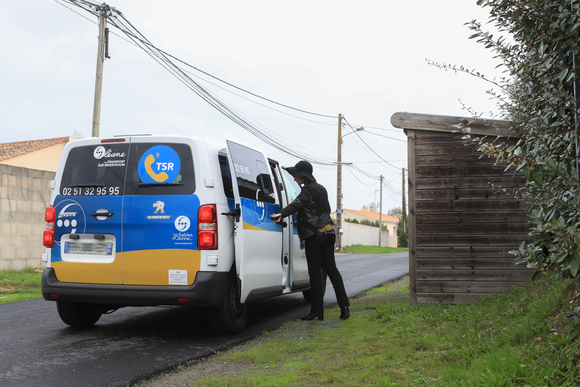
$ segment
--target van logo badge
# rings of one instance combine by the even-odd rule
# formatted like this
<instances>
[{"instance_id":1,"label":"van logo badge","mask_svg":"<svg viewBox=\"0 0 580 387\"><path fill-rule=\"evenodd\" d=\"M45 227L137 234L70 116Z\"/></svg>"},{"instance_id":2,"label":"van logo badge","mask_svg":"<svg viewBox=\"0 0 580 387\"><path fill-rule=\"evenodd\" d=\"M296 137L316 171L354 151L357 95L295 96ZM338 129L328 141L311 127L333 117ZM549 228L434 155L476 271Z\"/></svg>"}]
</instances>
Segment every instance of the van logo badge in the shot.
<instances>
[{"instance_id":1,"label":"van logo badge","mask_svg":"<svg viewBox=\"0 0 580 387\"><path fill-rule=\"evenodd\" d=\"M94 150L93 155L95 159L100 159L104 157L107 158L122 158L126 156L125 152L113 152L111 149L107 149L103 146L99 146Z\"/></svg>"},{"instance_id":2,"label":"van logo badge","mask_svg":"<svg viewBox=\"0 0 580 387\"><path fill-rule=\"evenodd\" d=\"M156 145L144 152L139 161L138 168L139 177L143 183L170 183L174 182L178 179L181 167L181 164L179 156L173 148L165 145Z\"/></svg>"},{"instance_id":3,"label":"van logo badge","mask_svg":"<svg viewBox=\"0 0 580 387\"><path fill-rule=\"evenodd\" d=\"M154 214L161 213L159 214L164 214L164 202L158 201L154 203L153 202L153 207L156 208Z\"/></svg>"},{"instance_id":4,"label":"van logo badge","mask_svg":"<svg viewBox=\"0 0 580 387\"><path fill-rule=\"evenodd\" d=\"M147 216L147 219L162 219L160 220L166 219L170 219L172 215L162 215L166 212L164 212L164 207L165 203L161 201L155 201L157 202L153 203L152 207L157 209L154 211L154 215L151 215Z\"/></svg>"},{"instance_id":5,"label":"van logo badge","mask_svg":"<svg viewBox=\"0 0 580 387\"><path fill-rule=\"evenodd\" d=\"M191 224L190 219L186 216L179 216L175 221L174 225L176 229L180 232L184 232L188 230L190 228Z\"/></svg>"},{"instance_id":6,"label":"van logo badge","mask_svg":"<svg viewBox=\"0 0 580 387\"><path fill-rule=\"evenodd\" d=\"M66 199L54 205L57 212L55 228L55 243L59 245L62 234L86 233L86 218L85 213L81 205L75 201L70 199Z\"/></svg>"}]
</instances>

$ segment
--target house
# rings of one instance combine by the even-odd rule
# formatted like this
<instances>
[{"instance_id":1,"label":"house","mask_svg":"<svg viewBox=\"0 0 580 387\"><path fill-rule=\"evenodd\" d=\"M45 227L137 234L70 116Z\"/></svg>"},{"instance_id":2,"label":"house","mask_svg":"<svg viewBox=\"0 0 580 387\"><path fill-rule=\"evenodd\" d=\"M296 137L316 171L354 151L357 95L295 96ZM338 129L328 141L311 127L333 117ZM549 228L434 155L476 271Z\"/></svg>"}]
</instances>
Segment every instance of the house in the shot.
<instances>
[{"instance_id":1,"label":"house","mask_svg":"<svg viewBox=\"0 0 580 387\"><path fill-rule=\"evenodd\" d=\"M342 220L343 238L342 245L345 246L356 244L379 245L378 228L366 225L353 223L344 221L347 219L355 219L360 222L366 220L374 223L379 221L380 212L371 211L370 208L363 206L361 210L343 209ZM397 231L399 219L390 215L382 214L381 223L386 229L381 232L380 246L398 247ZM331 218L336 222L336 212L331 212Z\"/></svg>"},{"instance_id":2,"label":"house","mask_svg":"<svg viewBox=\"0 0 580 387\"><path fill-rule=\"evenodd\" d=\"M0 164L26 168L56 172L60 158L65 145L69 142L70 137L59 137L54 138L39 140L15 142L0 144Z\"/></svg>"},{"instance_id":3,"label":"house","mask_svg":"<svg viewBox=\"0 0 580 387\"><path fill-rule=\"evenodd\" d=\"M0 269L21 269L28 266L37 267L42 265L42 255L44 251L42 240L42 235L45 228L44 215L51 196L50 181L54 179L60 158L65 145L72 140L78 139L80 135L76 132L69 137L62 137L39 140L6 143L0 144Z\"/></svg>"}]
</instances>

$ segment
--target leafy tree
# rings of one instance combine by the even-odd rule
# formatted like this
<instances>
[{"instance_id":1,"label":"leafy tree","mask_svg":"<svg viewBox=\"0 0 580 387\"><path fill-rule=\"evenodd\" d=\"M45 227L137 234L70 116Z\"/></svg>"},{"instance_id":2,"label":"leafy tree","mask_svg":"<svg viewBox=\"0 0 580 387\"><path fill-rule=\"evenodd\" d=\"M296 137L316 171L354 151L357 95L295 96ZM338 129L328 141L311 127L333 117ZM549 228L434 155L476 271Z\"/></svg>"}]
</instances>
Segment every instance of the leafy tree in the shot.
<instances>
[{"instance_id":1,"label":"leafy tree","mask_svg":"<svg viewBox=\"0 0 580 387\"><path fill-rule=\"evenodd\" d=\"M578 172L576 117L579 111L574 92L576 79L580 80L580 69L574 67L574 61L580 61L580 2L568 0L478 0L477 4L490 10L490 20L499 32L498 37L484 30L479 22L473 21L468 25L474 33L472 37L494 52L509 77L491 80L476 72L452 66L441 66L469 73L493 83L497 90L490 93L497 98L502 118L512 121L521 139L500 139L490 142L471 134L468 126L457 126L469 141L476 143L484 154L495 159L497 164L504 164L516 171L521 171L526 180L525 186L519 188L513 193L526 201L532 224L530 231L531 242L523 242L515 253L520 263L525 263L541 272L548 272L563 277L578 277L580 273L580 198Z\"/></svg>"},{"instance_id":2,"label":"leafy tree","mask_svg":"<svg viewBox=\"0 0 580 387\"><path fill-rule=\"evenodd\" d=\"M379 212L379 203L375 202L373 202L369 204L368 207L370 211Z\"/></svg>"},{"instance_id":3,"label":"leafy tree","mask_svg":"<svg viewBox=\"0 0 580 387\"><path fill-rule=\"evenodd\" d=\"M401 208L396 207L398 208L393 208L388 210L387 214L389 215L397 218L400 219L402 218L402 212Z\"/></svg>"}]
</instances>

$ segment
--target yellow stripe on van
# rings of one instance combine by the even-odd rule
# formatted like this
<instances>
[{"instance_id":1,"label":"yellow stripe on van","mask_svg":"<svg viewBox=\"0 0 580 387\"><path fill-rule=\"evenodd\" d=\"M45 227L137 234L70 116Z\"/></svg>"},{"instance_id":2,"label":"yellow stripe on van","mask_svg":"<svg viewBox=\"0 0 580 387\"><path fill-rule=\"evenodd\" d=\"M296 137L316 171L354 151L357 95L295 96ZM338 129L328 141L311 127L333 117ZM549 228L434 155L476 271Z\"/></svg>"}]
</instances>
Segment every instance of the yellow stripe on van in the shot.
<instances>
[{"instance_id":1,"label":"yellow stripe on van","mask_svg":"<svg viewBox=\"0 0 580 387\"><path fill-rule=\"evenodd\" d=\"M123 252L123 283L129 285L170 285L170 271L180 271L182 274L187 273L187 285L193 284L197 273L200 269L201 252L197 250L171 249L163 249L161 250L150 250ZM173 278L173 285L177 284L177 279Z\"/></svg>"},{"instance_id":2,"label":"yellow stripe on van","mask_svg":"<svg viewBox=\"0 0 580 387\"><path fill-rule=\"evenodd\" d=\"M243 222L243 229L248 230L266 231L268 231L267 230L257 227L249 223L245 222Z\"/></svg>"},{"instance_id":3,"label":"yellow stripe on van","mask_svg":"<svg viewBox=\"0 0 580 387\"><path fill-rule=\"evenodd\" d=\"M62 282L100 284L122 284L122 270L120 254L117 259L110 263L98 263L63 261L53 262L51 266L54 268L57 279Z\"/></svg>"},{"instance_id":4,"label":"yellow stripe on van","mask_svg":"<svg viewBox=\"0 0 580 387\"><path fill-rule=\"evenodd\" d=\"M149 250L118 253L115 260L110 263L98 263L62 261L52 263L57 279L62 282L94 284L162 285L170 285L170 271L179 271L181 276L187 274L187 285L192 285L200 268L201 252L197 250L171 249L162 249L160 250ZM178 284L178 279L174 276L172 285Z\"/></svg>"}]
</instances>

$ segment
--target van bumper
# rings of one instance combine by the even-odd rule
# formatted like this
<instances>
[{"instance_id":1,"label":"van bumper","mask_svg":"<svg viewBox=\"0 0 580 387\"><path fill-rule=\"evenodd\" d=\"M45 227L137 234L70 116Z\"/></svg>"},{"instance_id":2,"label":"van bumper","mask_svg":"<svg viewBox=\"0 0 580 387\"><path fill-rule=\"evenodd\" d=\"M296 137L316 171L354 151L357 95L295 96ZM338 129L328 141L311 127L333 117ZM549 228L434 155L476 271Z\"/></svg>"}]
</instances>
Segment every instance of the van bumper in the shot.
<instances>
[{"instance_id":1,"label":"van bumper","mask_svg":"<svg viewBox=\"0 0 580 387\"><path fill-rule=\"evenodd\" d=\"M94 284L60 282L57 278L53 268L45 268L42 278L42 293L45 300L56 301L86 303L117 306L145 306L168 305L187 305L201 307L216 307L221 305L224 289L229 273L225 272L198 272L194 283L190 286L153 286Z\"/></svg>"}]
</instances>

